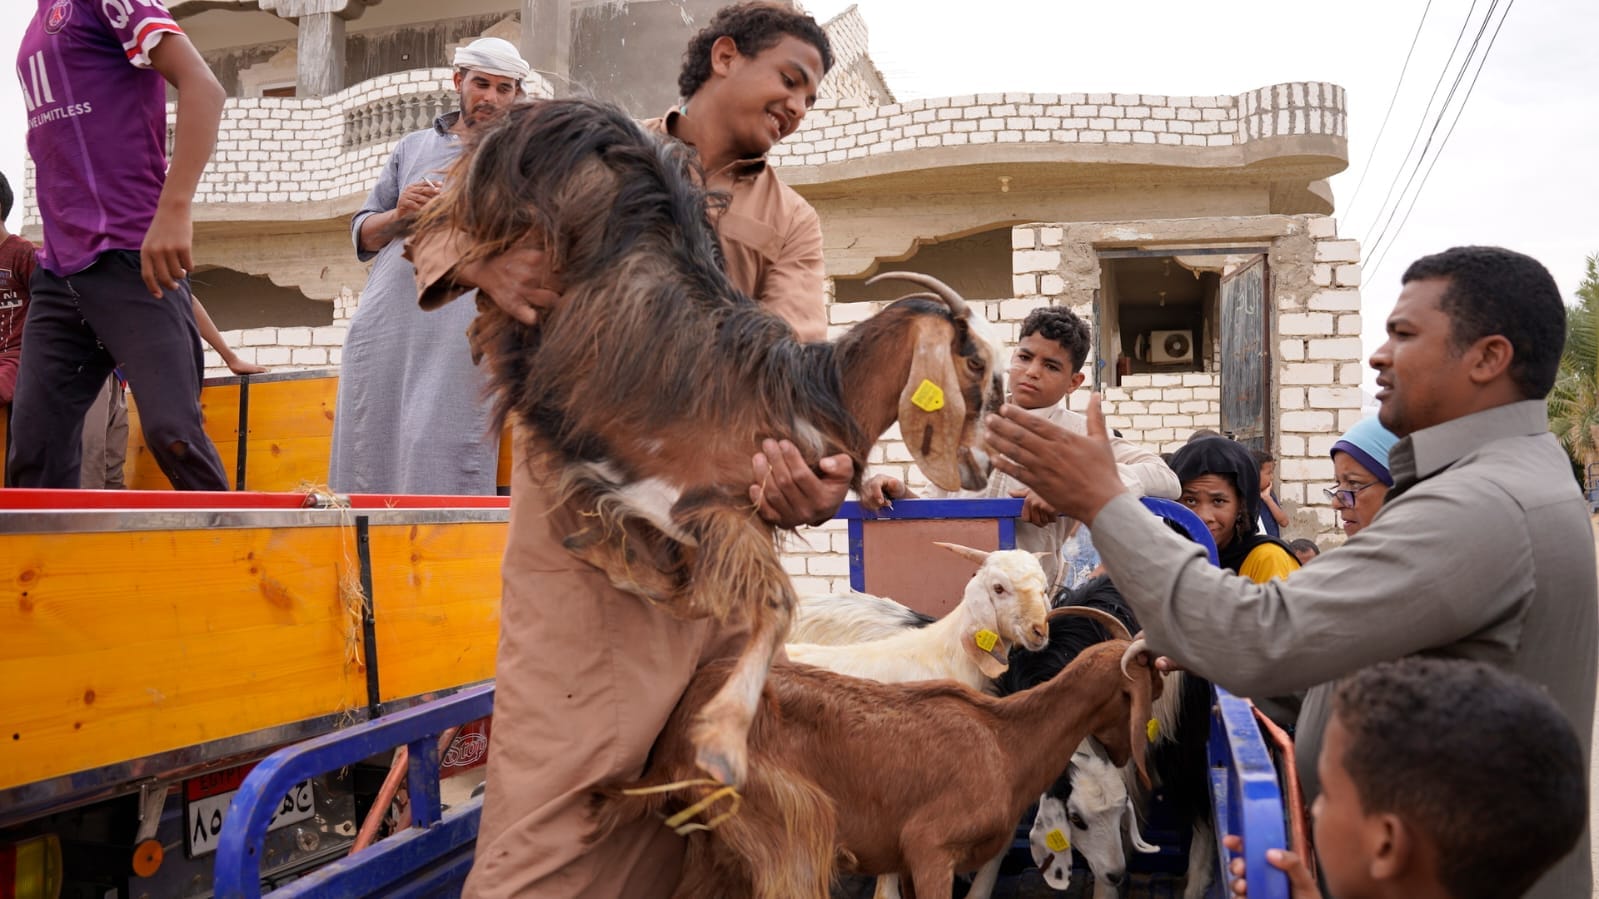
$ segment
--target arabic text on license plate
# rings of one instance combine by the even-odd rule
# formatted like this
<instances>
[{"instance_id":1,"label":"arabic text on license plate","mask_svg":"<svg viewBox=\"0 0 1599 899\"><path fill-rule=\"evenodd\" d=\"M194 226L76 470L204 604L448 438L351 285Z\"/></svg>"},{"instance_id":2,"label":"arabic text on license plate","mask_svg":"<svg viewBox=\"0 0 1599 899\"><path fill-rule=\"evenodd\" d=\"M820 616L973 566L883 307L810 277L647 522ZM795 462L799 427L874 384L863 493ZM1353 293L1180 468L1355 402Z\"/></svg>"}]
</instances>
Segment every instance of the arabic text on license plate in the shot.
<instances>
[{"instance_id":1,"label":"arabic text on license plate","mask_svg":"<svg viewBox=\"0 0 1599 899\"><path fill-rule=\"evenodd\" d=\"M203 797L189 802L186 807L186 844L191 858L216 851L220 832L231 802L238 790ZM269 831L315 817L313 781L307 780L295 785L283 798L268 827Z\"/></svg>"}]
</instances>

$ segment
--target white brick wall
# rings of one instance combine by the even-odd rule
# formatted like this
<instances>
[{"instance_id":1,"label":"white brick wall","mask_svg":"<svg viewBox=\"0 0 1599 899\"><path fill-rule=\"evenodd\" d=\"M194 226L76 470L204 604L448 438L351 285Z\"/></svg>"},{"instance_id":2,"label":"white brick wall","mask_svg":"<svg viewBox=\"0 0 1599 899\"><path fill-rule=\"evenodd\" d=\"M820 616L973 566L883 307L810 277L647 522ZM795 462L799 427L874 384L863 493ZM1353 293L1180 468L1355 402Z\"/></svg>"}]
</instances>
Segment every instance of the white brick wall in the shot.
<instances>
[{"instance_id":1,"label":"white brick wall","mask_svg":"<svg viewBox=\"0 0 1599 899\"><path fill-rule=\"evenodd\" d=\"M819 165L929 147L990 143L1149 144L1190 147L1231 147L1255 140L1306 134L1345 137L1346 120L1344 90L1336 85L1314 82L1275 85L1233 96L1173 97L1145 95L1012 93L972 95L915 100L872 107L851 99L820 98L801 129L771 151L776 165ZM1334 247L1327 261L1359 262Z\"/></svg>"}]
</instances>

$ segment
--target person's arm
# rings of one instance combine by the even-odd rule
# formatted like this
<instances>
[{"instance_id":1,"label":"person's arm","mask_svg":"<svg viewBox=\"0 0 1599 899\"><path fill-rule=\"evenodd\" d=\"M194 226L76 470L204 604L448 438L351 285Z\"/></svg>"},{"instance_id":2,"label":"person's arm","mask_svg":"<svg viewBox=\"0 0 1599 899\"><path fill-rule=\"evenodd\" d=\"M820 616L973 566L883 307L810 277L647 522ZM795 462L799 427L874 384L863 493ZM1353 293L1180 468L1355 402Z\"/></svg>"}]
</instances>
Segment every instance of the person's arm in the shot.
<instances>
[{"instance_id":1,"label":"person's arm","mask_svg":"<svg viewBox=\"0 0 1599 899\"><path fill-rule=\"evenodd\" d=\"M1334 553L1284 579L1259 585L1210 564L1200 547L1176 535L1138 502L1114 475L1114 461L1097 396L1090 402L1086 435L1079 435L1009 405L987 419L995 466L1033 488L1060 511L1088 525L1105 566L1143 626L1154 651L1240 695L1281 695L1334 679L1366 665L1457 641L1496 621L1513 619L1531 592L1530 551L1526 529L1506 526L1523 516L1515 501L1484 482L1412 490L1389 502L1378 519Z\"/></svg>"},{"instance_id":2,"label":"person's arm","mask_svg":"<svg viewBox=\"0 0 1599 899\"><path fill-rule=\"evenodd\" d=\"M265 373L269 370L264 366L243 362L228 345L206 310L197 297L191 294L192 307L197 327L202 338L208 344L218 353L225 366L234 374L240 375Z\"/></svg>"},{"instance_id":3,"label":"person's arm","mask_svg":"<svg viewBox=\"0 0 1599 899\"><path fill-rule=\"evenodd\" d=\"M404 219L416 213L424 205L439 194L440 188L436 182L425 180L405 186L398 195L396 208L368 215L359 222L357 245L359 252L374 253L380 250L401 233Z\"/></svg>"},{"instance_id":4,"label":"person's arm","mask_svg":"<svg viewBox=\"0 0 1599 899\"><path fill-rule=\"evenodd\" d=\"M150 66L177 90L175 145L155 213L140 250L142 279L152 295L160 297L164 289L174 289L192 268L192 200L205 166L213 150L226 95L219 82L186 36L179 31L157 32L158 42L148 51Z\"/></svg>"},{"instance_id":5,"label":"person's arm","mask_svg":"<svg viewBox=\"0 0 1599 899\"><path fill-rule=\"evenodd\" d=\"M389 157L361 208L351 217L352 239L358 261L365 262L372 260L389 240L378 240L386 234L392 239L393 222L398 218L396 211L403 191L400 174L402 161L408 147L408 141L403 138Z\"/></svg>"},{"instance_id":6,"label":"person's arm","mask_svg":"<svg viewBox=\"0 0 1599 899\"><path fill-rule=\"evenodd\" d=\"M1181 497L1181 486L1176 475L1159 455L1139 445L1112 434L1109 439L1121 481L1134 495L1173 499Z\"/></svg>"},{"instance_id":7,"label":"person's arm","mask_svg":"<svg viewBox=\"0 0 1599 899\"><path fill-rule=\"evenodd\" d=\"M1279 527L1285 527L1290 524L1290 520L1286 513L1282 510L1276 499L1267 489L1261 493L1262 504L1269 514Z\"/></svg>"},{"instance_id":8,"label":"person's arm","mask_svg":"<svg viewBox=\"0 0 1599 899\"><path fill-rule=\"evenodd\" d=\"M1151 648L1239 695L1281 695L1334 679L1374 663L1453 643L1496 621L1515 618L1530 592L1530 548L1525 530L1505 526L1521 514L1509 498L1474 485L1482 494L1473 500L1440 492L1409 493L1384 508L1383 516L1334 553L1286 578L1258 584L1211 565L1198 547L1173 533L1129 495L1106 504L1092 523L1095 544L1110 573L1147 632ZM1440 544L1457 548L1440 554Z\"/></svg>"},{"instance_id":9,"label":"person's arm","mask_svg":"<svg viewBox=\"0 0 1599 899\"><path fill-rule=\"evenodd\" d=\"M827 339L827 318L825 300L825 270L821 224L817 212L807 204L801 204L790 222L780 254L767 270L758 300L764 307L785 319L801 341L819 341Z\"/></svg>"}]
</instances>

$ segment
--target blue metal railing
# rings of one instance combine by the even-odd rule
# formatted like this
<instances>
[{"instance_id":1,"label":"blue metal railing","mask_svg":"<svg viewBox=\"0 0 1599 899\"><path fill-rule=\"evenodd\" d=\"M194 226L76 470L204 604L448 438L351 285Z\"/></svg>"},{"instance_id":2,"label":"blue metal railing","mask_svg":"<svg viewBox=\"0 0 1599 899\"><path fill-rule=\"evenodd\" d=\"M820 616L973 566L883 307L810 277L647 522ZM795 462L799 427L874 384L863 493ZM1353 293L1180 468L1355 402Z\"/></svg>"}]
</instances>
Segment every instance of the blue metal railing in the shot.
<instances>
[{"instance_id":1,"label":"blue metal railing","mask_svg":"<svg viewBox=\"0 0 1599 899\"><path fill-rule=\"evenodd\" d=\"M1258 899L1288 899L1290 893L1286 874L1265 862L1265 849L1286 847L1284 802L1273 761L1258 728L1251 704L1216 686L1210 734L1207 746L1216 831L1218 835L1241 834L1244 844L1245 875L1251 897ZM1230 895L1228 865L1236 855L1223 847L1218 836L1217 847L1222 895Z\"/></svg>"},{"instance_id":2,"label":"blue metal railing","mask_svg":"<svg viewBox=\"0 0 1599 899\"><path fill-rule=\"evenodd\" d=\"M408 781L412 828L273 891L273 897L296 897L421 896L462 881L469 867L481 812L481 798L475 798L442 814L439 793L439 735L447 729L485 717L492 712L494 688L492 684L466 689L456 694L277 751L261 762L246 778L232 802L220 836L215 867L214 894L219 899L260 899L261 861L268 825L284 794L296 783L350 765L403 744L409 746Z\"/></svg>"}]
</instances>

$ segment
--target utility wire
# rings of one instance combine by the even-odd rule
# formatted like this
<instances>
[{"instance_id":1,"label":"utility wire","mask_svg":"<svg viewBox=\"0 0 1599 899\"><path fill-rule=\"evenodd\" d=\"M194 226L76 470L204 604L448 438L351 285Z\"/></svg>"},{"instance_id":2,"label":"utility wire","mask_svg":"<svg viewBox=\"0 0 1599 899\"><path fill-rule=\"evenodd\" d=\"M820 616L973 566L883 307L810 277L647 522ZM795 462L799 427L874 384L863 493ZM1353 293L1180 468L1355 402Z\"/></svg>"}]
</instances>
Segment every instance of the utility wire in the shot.
<instances>
[{"instance_id":1,"label":"utility wire","mask_svg":"<svg viewBox=\"0 0 1599 899\"><path fill-rule=\"evenodd\" d=\"M1408 50L1389 103L1375 140L1357 185L1345 210L1346 218L1351 214L1360 195L1361 190L1376 158L1376 154L1390 119L1416 46L1429 12L1432 0L1427 0L1421 19L1418 23L1412 42Z\"/></svg>"},{"instance_id":2,"label":"utility wire","mask_svg":"<svg viewBox=\"0 0 1599 899\"><path fill-rule=\"evenodd\" d=\"M1454 78L1429 132L1426 140L1406 181L1380 230L1376 239L1371 245L1373 249L1381 245L1406 195L1415 181L1445 115L1474 58L1491 21L1499 0L1492 0L1474 39ZM1462 107L1456 107L1456 118L1457 122ZM1372 256L1372 252L1367 252L1368 259Z\"/></svg>"},{"instance_id":3,"label":"utility wire","mask_svg":"<svg viewBox=\"0 0 1599 899\"><path fill-rule=\"evenodd\" d=\"M1516 0L1508 0L1506 8L1494 30L1484 51L1476 71L1473 75L1451 124L1421 179L1420 183L1396 229L1393 237L1381 251L1371 269L1374 273L1380 266L1388 251L1398 239L1409 218L1433 168L1441 155L1462 116L1467 104L1505 21Z\"/></svg>"},{"instance_id":4,"label":"utility wire","mask_svg":"<svg viewBox=\"0 0 1599 899\"><path fill-rule=\"evenodd\" d=\"M1447 75L1473 16L1478 0L1473 0L1449 55L1446 60L1425 107L1412 140L1400 164L1393 177L1371 225L1363 236L1361 242L1362 246L1370 246L1370 238L1378 220L1387 207L1393 191L1405 169L1425 127L1427 118L1431 115L1432 105Z\"/></svg>"}]
</instances>

